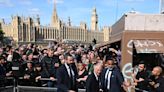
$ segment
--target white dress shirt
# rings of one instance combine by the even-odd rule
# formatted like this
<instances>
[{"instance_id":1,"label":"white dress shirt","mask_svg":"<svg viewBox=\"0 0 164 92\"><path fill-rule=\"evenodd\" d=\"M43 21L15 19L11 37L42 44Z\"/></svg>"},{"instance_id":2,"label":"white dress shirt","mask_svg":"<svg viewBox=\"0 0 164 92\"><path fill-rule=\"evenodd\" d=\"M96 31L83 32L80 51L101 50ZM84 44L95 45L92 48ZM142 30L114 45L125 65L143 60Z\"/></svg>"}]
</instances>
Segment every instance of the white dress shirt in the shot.
<instances>
[{"instance_id":1,"label":"white dress shirt","mask_svg":"<svg viewBox=\"0 0 164 92\"><path fill-rule=\"evenodd\" d=\"M94 71L94 75L95 75L97 81L98 81L98 77Z\"/></svg>"},{"instance_id":2,"label":"white dress shirt","mask_svg":"<svg viewBox=\"0 0 164 92\"><path fill-rule=\"evenodd\" d=\"M110 81L112 80L110 80L112 73L113 72L109 70L111 69L107 69L105 76L105 78L107 81L107 88L109 91L110 87Z\"/></svg>"},{"instance_id":3,"label":"white dress shirt","mask_svg":"<svg viewBox=\"0 0 164 92\"><path fill-rule=\"evenodd\" d=\"M67 70L69 77L71 77L70 71L70 67L66 64L68 63L65 63L65 66ZM72 76L76 75L75 74L73 70L71 69Z\"/></svg>"}]
</instances>

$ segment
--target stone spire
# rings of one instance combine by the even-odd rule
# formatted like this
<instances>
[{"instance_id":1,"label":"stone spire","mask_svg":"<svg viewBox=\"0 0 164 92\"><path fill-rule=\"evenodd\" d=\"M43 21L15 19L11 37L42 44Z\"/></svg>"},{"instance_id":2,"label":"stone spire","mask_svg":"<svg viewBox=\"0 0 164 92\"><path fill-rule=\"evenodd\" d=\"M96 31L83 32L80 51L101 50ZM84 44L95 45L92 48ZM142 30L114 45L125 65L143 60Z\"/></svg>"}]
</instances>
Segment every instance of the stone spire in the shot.
<instances>
[{"instance_id":1,"label":"stone spire","mask_svg":"<svg viewBox=\"0 0 164 92\"><path fill-rule=\"evenodd\" d=\"M56 26L59 21L56 9L56 0L54 0L54 7L52 17L52 22L51 24L54 28Z\"/></svg>"}]
</instances>

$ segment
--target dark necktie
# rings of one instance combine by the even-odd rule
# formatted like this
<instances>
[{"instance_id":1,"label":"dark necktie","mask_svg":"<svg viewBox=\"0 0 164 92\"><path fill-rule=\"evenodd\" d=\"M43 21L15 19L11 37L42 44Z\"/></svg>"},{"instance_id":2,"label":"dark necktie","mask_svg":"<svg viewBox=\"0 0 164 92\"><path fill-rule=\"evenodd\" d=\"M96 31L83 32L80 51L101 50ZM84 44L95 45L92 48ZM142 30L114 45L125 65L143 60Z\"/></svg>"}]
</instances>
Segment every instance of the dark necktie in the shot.
<instances>
[{"instance_id":1,"label":"dark necktie","mask_svg":"<svg viewBox=\"0 0 164 92\"><path fill-rule=\"evenodd\" d=\"M72 72L73 71L71 66L69 66L70 71L70 75L71 85L71 90L73 88L74 84L74 80Z\"/></svg>"}]
</instances>

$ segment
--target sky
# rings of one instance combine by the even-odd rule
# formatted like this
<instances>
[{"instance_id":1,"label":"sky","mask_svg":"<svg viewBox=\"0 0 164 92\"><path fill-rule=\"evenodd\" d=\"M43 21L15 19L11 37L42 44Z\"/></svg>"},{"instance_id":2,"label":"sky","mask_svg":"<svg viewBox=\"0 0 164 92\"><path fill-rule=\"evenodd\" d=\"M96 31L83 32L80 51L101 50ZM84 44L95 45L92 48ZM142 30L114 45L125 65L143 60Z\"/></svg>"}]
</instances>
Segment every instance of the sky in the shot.
<instances>
[{"instance_id":1,"label":"sky","mask_svg":"<svg viewBox=\"0 0 164 92\"><path fill-rule=\"evenodd\" d=\"M99 27L108 26L110 26L116 22L122 15L131 11L136 11L140 13L153 14L159 14L159 1L161 0L56 0L56 5L58 16L60 19L66 22L68 21L68 17L70 17L72 24L73 25L78 26L80 23L82 21L87 23L88 27L90 27L91 17L91 13L93 8L95 7L97 10L98 17L98 21ZM37 13L40 17L41 23L41 25L46 25L50 24L51 20L52 13L54 5L54 0L0 0L0 19L3 17L8 24L11 20L11 16L15 15L24 16L28 17L26 16L36 17Z\"/></svg>"}]
</instances>

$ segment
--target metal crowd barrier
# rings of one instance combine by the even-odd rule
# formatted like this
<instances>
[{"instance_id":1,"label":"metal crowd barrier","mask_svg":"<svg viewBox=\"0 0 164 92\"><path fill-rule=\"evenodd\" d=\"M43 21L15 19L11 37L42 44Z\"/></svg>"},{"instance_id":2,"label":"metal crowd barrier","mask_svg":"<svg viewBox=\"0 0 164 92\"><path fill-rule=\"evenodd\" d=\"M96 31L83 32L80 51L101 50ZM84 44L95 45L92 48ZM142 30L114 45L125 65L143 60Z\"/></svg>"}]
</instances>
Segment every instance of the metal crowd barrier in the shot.
<instances>
[{"instance_id":1,"label":"metal crowd barrier","mask_svg":"<svg viewBox=\"0 0 164 92\"><path fill-rule=\"evenodd\" d=\"M57 90L57 88L44 87L40 87L26 86L18 86L17 88L17 92L56 92Z\"/></svg>"},{"instance_id":2,"label":"metal crowd barrier","mask_svg":"<svg viewBox=\"0 0 164 92\"><path fill-rule=\"evenodd\" d=\"M13 86L6 86L4 87L0 87L0 92L13 92Z\"/></svg>"},{"instance_id":3,"label":"metal crowd barrier","mask_svg":"<svg viewBox=\"0 0 164 92\"><path fill-rule=\"evenodd\" d=\"M49 81L57 81L57 79L51 80L49 79L51 78L42 78L38 80Z\"/></svg>"},{"instance_id":4,"label":"metal crowd barrier","mask_svg":"<svg viewBox=\"0 0 164 92\"><path fill-rule=\"evenodd\" d=\"M0 87L0 92L55 92L57 91L57 88L53 87L42 87L28 86L23 86L19 85L15 86L14 85L12 86ZM133 86L131 86L131 88L142 92L150 92L148 91L137 88ZM38 80L46 81L49 81L50 79L51 78L42 78ZM86 92L86 89L78 89L78 92ZM14 78L12 77L6 77L6 79L13 79L14 81ZM57 81L57 79L53 79L55 80L51 80L52 81ZM23 79L23 77L19 77L19 79ZM16 88L16 91L15 90Z\"/></svg>"},{"instance_id":5,"label":"metal crowd barrier","mask_svg":"<svg viewBox=\"0 0 164 92\"><path fill-rule=\"evenodd\" d=\"M27 86L15 85L17 86L14 85L12 86L0 87L0 92L56 92L57 90L57 88L53 87L39 87L31 86ZM51 79L49 78L42 78L38 80L48 81ZM78 89L78 92L86 92L86 90L84 89ZM14 78L12 77L6 77L6 79L13 79L14 81ZM23 79L23 77L19 77L19 79ZM58 79L53 79L55 80L51 80L51 81L55 81Z\"/></svg>"},{"instance_id":6,"label":"metal crowd barrier","mask_svg":"<svg viewBox=\"0 0 164 92\"><path fill-rule=\"evenodd\" d=\"M150 92L146 90L143 90L139 88L132 86L133 89L141 92Z\"/></svg>"},{"instance_id":7,"label":"metal crowd barrier","mask_svg":"<svg viewBox=\"0 0 164 92\"><path fill-rule=\"evenodd\" d=\"M52 88L54 87L50 88L52 87L41 87L27 86L17 86L16 90L17 88L17 92L56 92L57 90L57 88ZM0 87L0 92L14 92L14 87L12 86L8 86L6 87L2 87L4 88ZM86 92L86 90L84 89L78 89L78 92Z\"/></svg>"},{"instance_id":8,"label":"metal crowd barrier","mask_svg":"<svg viewBox=\"0 0 164 92\"><path fill-rule=\"evenodd\" d=\"M56 92L57 90L57 88L52 88L54 87L50 88L52 87L40 87L26 86L18 86L17 88L17 92ZM86 90L84 89L78 89L78 92L86 92Z\"/></svg>"}]
</instances>

